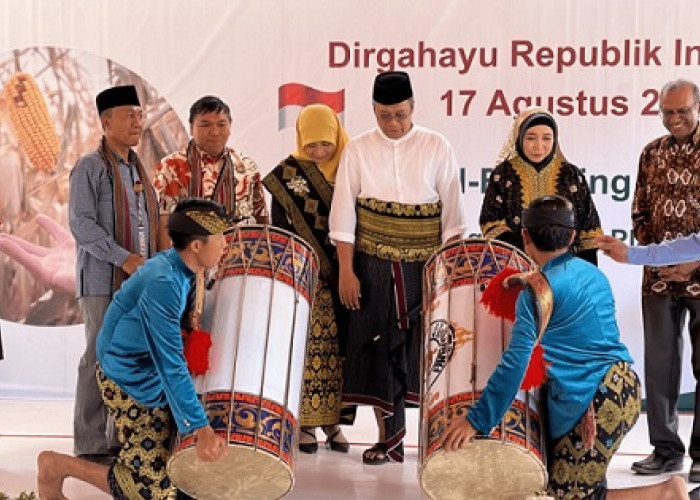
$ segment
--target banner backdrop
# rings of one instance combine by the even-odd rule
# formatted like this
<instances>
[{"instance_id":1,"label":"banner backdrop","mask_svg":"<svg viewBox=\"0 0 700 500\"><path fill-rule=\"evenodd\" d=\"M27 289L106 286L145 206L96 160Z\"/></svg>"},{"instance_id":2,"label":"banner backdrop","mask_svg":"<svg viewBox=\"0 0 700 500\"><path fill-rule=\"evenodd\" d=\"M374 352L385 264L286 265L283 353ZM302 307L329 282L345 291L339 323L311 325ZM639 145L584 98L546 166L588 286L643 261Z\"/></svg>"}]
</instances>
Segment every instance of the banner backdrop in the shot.
<instances>
[{"instance_id":1,"label":"banner backdrop","mask_svg":"<svg viewBox=\"0 0 700 500\"><path fill-rule=\"evenodd\" d=\"M351 137L375 125L371 107L371 82L379 71L398 69L410 72L416 98L415 122L443 133L453 145L463 171L463 186L471 233L479 233L478 219L484 187L515 114L527 105L540 104L552 110L559 124L561 148L569 160L585 170L605 230L631 243L630 210L639 153L646 143L665 132L658 114L658 89L668 80L683 77L700 82L700 33L697 29L700 3L691 1L623 0L612 2L585 2L566 0L464 2L460 0L364 0L342 1L314 0L162 0L113 2L106 0L4 0L0 2L0 61L19 65L19 55L29 48L47 48L91 55L114 63L145 83L171 107L186 129L189 105L204 94L216 94L231 105L234 121L230 145L255 159L264 175L294 148L294 121L300 107L310 102L326 102L339 112ZM75 357L82 344L74 339L82 333L75 325L30 327L4 313L1 317L6 359L0 363L0 396L72 396L73 365L66 362L67 377L34 375ZM643 356L639 290L641 269L615 264L601 256L600 266L610 278L617 298L619 325L642 375ZM24 151L15 150L20 170L3 167L2 180L19 188L25 198L0 213L0 233L11 234L10 227L33 221L40 212L28 202L27 173L31 168ZM54 335L75 348L66 353L52 348L43 360L34 361L33 335ZM73 141L62 141L59 170L70 169L75 158ZM54 100L56 88L44 87L50 114L55 121L66 122ZM82 102L82 122L97 127L91 99ZM4 71L5 79L13 71L33 71L39 82L52 67L35 66ZM14 260L4 256L0 262L9 274L29 272ZM683 392L693 390L691 371L685 370ZM2 287L0 301L7 304L13 288ZM0 134L9 127L0 112ZM66 93L81 91L64 82ZM111 72L104 86L115 82ZM65 210L66 199L55 200Z\"/></svg>"}]
</instances>

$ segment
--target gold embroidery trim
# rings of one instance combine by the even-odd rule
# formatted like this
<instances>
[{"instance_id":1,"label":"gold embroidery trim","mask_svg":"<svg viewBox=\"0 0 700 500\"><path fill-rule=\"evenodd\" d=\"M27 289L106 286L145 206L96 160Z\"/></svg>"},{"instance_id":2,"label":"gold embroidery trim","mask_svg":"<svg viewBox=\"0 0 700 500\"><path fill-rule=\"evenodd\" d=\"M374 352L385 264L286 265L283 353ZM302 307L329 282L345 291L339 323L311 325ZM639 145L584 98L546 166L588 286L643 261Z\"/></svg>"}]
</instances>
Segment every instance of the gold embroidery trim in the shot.
<instances>
[{"instance_id":1,"label":"gold embroidery trim","mask_svg":"<svg viewBox=\"0 0 700 500\"><path fill-rule=\"evenodd\" d=\"M441 203L415 204L406 204L387 202L371 199L358 199L357 210L356 250L392 261L418 261L427 260L441 245L441 232L440 219Z\"/></svg>"},{"instance_id":2,"label":"gold embroidery trim","mask_svg":"<svg viewBox=\"0 0 700 500\"><path fill-rule=\"evenodd\" d=\"M228 221L226 221L213 211L204 212L200 211L185 211L184 214L210 233L211 234L223 233L230 227Z\"/></svg>"},{"instance_id":3,"label":"gold embroidery trim","mask_svg":"<svg viewBox=\"0 0 700 500\"><path fill-rule=\"evenodd\" d=\"M487 223L482 226L482 233L484 238L496 238L502 234L511 230L507 225L505 219L500 220Z\"/></svg>"},{"instance_id":4,"label":"gold embroidery trim","mask_svg":"<svg viewBox=\"0 0 700 500\"><path fill-rule=\"evenodd\" d=\"M441 213L442 203L440 202L417 204L406 204L395 202L388 202L379 200L372 198L358 198L357 203L358 207L365 208L379 214L384 214L397 216L414 217L423 217L440 216Z\"/></svg>"},{"instance_id":5,"label":"gold embroidery trim","mask_svg":"<svg viewBox=\"0 0 700 500\"><path fill-rule=\"evenodd\" d=\"M544 168L539 172L519 157L510 160L512 166L521 181L522 197L522 207L526 208L532 200L544 195L552 193L556 193L556 185L562 165L562 160L556 157Z\"/></svg>"},{"instance_id":6,"label":"gold embroidery trim","mask_svg":"<svg viewBox=\"0 0 700 500\"><path fill-rule=\"evenodd\" d=\"M579 235L580 241L580 250L585 250L596 249L598 248L595 242L595 237L603 234L602 228L590 229L592 230L581 231Z\"/></svg>"}]
</instances>

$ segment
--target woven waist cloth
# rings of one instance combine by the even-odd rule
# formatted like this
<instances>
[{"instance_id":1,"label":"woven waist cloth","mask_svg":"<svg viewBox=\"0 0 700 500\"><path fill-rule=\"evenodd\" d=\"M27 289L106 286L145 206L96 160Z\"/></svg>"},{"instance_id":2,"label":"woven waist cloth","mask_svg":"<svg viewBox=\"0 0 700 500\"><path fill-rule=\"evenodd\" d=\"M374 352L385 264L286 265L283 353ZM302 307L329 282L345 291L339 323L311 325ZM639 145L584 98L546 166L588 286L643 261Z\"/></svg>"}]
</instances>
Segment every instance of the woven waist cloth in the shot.
<instances>
[{"instance_id":1,"label":"woven waist cloth","mask_svg":"<svg viewBox=\"0 0 700 500\"><path fill-rule=\"evenodd\" d=\"M418 204L407 204L382 201L371 198L358 198L356 208L357 214L356 237L355 249L358 251L392 261L401 261L410 262L427 260L441 246L441 227L440 222L441 202Z\"/></svg>"}]
</instances>

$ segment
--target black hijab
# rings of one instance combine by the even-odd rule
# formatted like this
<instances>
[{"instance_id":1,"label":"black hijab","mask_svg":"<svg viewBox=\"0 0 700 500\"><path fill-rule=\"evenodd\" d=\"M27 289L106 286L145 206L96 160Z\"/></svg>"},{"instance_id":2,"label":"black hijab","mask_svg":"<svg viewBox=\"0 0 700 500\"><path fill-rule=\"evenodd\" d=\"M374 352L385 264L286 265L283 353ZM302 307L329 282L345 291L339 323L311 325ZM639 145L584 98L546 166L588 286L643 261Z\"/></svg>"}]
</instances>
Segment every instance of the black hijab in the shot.
<instances>
[{"instance_id":1,"label":"black hijab","mask_svg":"<svg viewBox=\"0 0 700 500\"><path fill-rule=\"evenodd\" d=\"M531 165L539 171L550 163L556 152L558 139L558 131L556 123L550 115L545 113L534 113L523 121L520 127L516 143L516 149L519 156L526 162ZM553 133L553 146L551 151L542 161L535 163L528 159L523 150L522 145L525 134L528 129L540 125L545 125L552 129Z\"/></svg>"}]
</instances>

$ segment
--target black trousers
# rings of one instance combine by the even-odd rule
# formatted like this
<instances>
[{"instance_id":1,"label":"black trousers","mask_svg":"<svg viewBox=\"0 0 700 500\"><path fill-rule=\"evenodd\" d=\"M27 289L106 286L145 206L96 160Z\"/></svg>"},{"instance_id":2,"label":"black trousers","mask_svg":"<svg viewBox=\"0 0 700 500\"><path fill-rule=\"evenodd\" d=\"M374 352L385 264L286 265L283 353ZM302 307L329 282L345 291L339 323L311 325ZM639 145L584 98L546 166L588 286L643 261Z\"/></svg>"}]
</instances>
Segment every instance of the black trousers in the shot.
<instances>
[{"instance_id":1,"label":"black trousers","mask_svg":"<svg viewBox=\"0 0 700 500\"><path fill-rule=\"evenodd\" d=\"M647 401L647 419L651 443L658 454L668 458L685 454L685 446L678 434L678 404L682 369L683 329L687 316L690 339L692 368L695 380L695 410L689 449L689 454L693 460L700 460L700 392L697 387L700 376L700 299L686 298L679 298L671 296L642 296L642 307L644 328L645 368L645 389Z\"/></svg>"}]
</instances>

